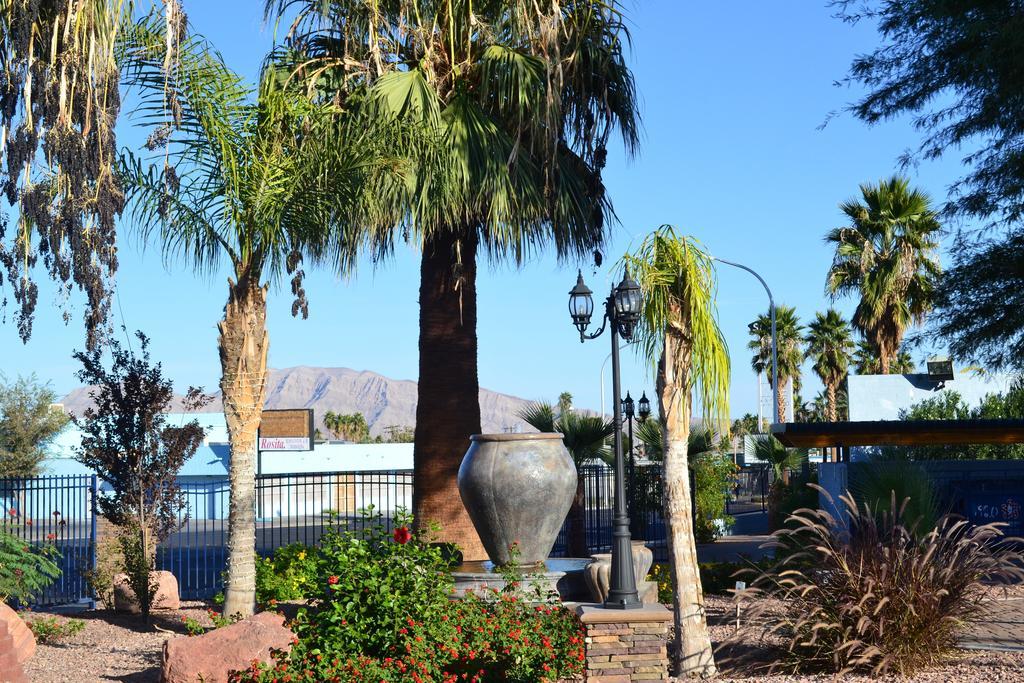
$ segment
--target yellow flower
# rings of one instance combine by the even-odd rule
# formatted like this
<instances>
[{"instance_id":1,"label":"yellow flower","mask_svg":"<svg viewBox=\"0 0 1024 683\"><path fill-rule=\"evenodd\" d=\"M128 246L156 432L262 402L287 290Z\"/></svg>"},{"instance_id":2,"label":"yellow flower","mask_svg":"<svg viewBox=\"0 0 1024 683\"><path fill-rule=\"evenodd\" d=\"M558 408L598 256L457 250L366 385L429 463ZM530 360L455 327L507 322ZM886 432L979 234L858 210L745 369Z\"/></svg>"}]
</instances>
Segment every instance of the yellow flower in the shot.
<instances>
[{"instance_id":1,"label":"yellow flower","mask_svg":"<svg viewBox=\"0 0 1024 683\"><path fill-rule=\"evenodd\" d=\"M298 555L298 559L300 560L304 560L306 557L306 552L304 551L300 551Z\"/></svg>"}]
</instances>

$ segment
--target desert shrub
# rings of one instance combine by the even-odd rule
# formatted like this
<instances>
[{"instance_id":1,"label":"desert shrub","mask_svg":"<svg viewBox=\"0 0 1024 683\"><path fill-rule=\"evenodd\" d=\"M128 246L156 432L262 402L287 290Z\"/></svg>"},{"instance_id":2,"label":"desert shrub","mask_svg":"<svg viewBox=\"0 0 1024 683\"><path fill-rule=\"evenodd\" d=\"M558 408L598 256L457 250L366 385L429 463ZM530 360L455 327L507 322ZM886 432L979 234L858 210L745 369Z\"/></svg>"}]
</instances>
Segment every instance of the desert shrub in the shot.
<instances>
[{"instance_id":1,"label":"desert shrub","mask_svg":"<svg viewBox=\"0 0 1024 683\"><path fill-rule=\"evenodd\" d=\"M845 527L824 510L799 510L774 537L795 551L755 578L753 591L783 600L784 608L767 620L756 613L769 608L768 601L756 600L748 619L770 624L765 633L783 638L783 655L774 666L792 669L821 669L843 674L861 670L874 675L889 673L909 675L946 657L954 647L959 633L967 624L982 617L986 583L1024 579L1024 572L1018 567L1020 539L1005 538L998 525L973 526L957 516L945 516L922 538L915 537L903 523L904 506L892 506L896 513L878 512L869 505L858 505L848 493L841 498Z\"/></svg>"},{"instance_id":2,"label":"desert shrub","mask_svg":"<svg viewBox=\"0 0 1024 683\"><path fill-rule=\"evenodd\" d=\"M278 548L271 557L265 558L256 557L256 582L257 602L262 605L268 605L278 601L298 600L308 597L317 597L318 586L317 579L320 554L316 548L311 548L299 542Z\"/></svg>"},{"instance_id":3,"label":"desert shrub","mask_svg":"<svg viewBox=\"0 0 1024 683\"><path fill-rule=\"evenodd\" d=\"M55 561L60 553L53 544L34 545L4 530L0 530L0 601L14 600L20 603L27 603L53 583L62 573Z\"/></svg>"},{"instance_id":4,"label":"desert shrub","mask_svg":"<svg viewBox=\"0 0 1024 683\"><path fill-rule=\"evenodd\" d=\"M61 641L82 631L85 627L85 622L78 619L63 619L53 616L39 616L25 621L39 643L50 644Z\"/></svg>"},{"instance_id":5,"label":"desert shrub","mask_svg":"<svg viewBox=\"0 0 1024 683\"><path fill-rule=\"evenodd\" d=\"M359 533L329 534L322 539L317 566L317 595L310 608L300 614L292 625L299 639L289 653L279 655L273 667L255 664L247 670L233 674L232 681L266 683L285 680L300 682L372 680L397 683L414 680L426 683L469 679L532 683L573 675L582 671L584 634L577 618L554 601L523 598L517 581L508 592L471 595L457 602L449 599L454 586L443 549L410 531L410 517L400 514L391 533L382 525L371 525Z\"/></svg>"}]
</instances>

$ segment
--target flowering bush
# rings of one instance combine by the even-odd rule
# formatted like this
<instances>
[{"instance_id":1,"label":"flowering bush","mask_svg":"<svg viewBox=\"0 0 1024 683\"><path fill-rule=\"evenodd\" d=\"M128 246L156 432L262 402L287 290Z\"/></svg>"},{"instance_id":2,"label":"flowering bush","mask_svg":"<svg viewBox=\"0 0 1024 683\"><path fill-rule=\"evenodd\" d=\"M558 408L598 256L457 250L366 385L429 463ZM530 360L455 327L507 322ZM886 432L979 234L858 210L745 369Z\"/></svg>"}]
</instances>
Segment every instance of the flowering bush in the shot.
<instances>
[{"instance_id":1,"label":"flowering bush","mask_svg":"<svg viewBox=\"0 0 1024 683\"><path fill-rule=\"evenodd\" d=\"M261 605L269 605L276 601L298 600L307 597L313 597L318 590L317 578L320 555L316 548L310 548L300 543L296 543L278 548L272 557L266 558L256 557L256 582L257 602Z\"/></svg>"},{"instance_id":2,"label":"flowering bush","mask_svg":"<svg viewBox=\"0 0 1024 683\"><path fill-rule=\"evenodd\" d=\"M410 530L410 518L400 515L391 534L380 524L361 534L334 534L324 537L319 555L318 596L309 611L300 614L293 625L299 640L288 654L279 654L274 666L255 665L231 676L233 683L380 681L386 683L451 683L455 681L507 681L511 683L534 683L570 676L583 670L584 634L577 618L554 602L525 600L514 581L509 592L469 596L459 602L449 599L454 587L442 549Z\"/></svg>"}]
</instances>

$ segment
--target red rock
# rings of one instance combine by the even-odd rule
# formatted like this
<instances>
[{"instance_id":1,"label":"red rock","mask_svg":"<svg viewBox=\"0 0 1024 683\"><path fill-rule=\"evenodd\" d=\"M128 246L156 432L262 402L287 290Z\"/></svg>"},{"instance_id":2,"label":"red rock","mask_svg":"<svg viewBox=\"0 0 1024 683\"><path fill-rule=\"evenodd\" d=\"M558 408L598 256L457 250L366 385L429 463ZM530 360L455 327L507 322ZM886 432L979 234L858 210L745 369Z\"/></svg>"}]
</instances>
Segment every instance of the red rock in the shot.
<instances>
[{"instance_id":1,"label":"red rock","mask_svg":"<svg viewBox=\"0 0 1024 683\"><path fill-rule=\"evenodd\" d=\"M22 664L35 652L35 643L34 636L20 617L4 604L0 612L0 681L7 683L28 683ZM23 631L28 631L27 638Z\"/></svg>"},{"instance_id":2,"label":"red rock","mask_svg":"<svg viewBox=\"0 0 1024 683\"><path fill-rule=\"evenodd\" d=\"M23 664L33 656L36 650L36 642L32 631L16 612L4 603L0 602L0 621L7 623L7 633L10 634L18 663Z\"/></svg>"},{"instance_id":3,"label":"red rock","mask_svg":"<svg viewBox=\"0 0 1024 683\"><path fill-rule=\"evenodd\" d=\"M184 636L164 641L162 667L162 682L167 683L226 683L230 671L245 669L255 660L270 664L272 650L290 650L294 636L293 632L284 625L284 616L271 612L261 612L240 622L193 637Z\"/></svg>"},{"instance_id":4,"label":"red rock","mask_svg":"<svg viewBox=\"0 0 1024 683\"><path fill-rule=\"evenodd\" d=\"M151 577L155 577L157 588L151 608L153 610L175 610L180 608L178 583L172 572L159 570L151 573ZM132 613L140 613L140 608L135 594L128 582L128 576L123 573L114 576L114 610Z\"/></svg>"}]
</instances>

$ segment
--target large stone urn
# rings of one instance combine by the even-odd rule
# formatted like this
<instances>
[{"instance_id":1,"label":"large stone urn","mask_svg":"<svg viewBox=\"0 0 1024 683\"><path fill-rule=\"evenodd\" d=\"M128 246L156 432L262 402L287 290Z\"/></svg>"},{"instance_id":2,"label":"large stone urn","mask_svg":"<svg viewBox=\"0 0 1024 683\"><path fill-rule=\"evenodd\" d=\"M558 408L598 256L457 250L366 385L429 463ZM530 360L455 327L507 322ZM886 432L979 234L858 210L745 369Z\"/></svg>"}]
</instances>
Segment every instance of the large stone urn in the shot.
<instances>
[{"instance_id":1,"label":"large stone urn","mask_svg":"<svg viewBox=\"0 0 1024 683\"><path fill-rule=\"evenodd\" d=\"M590 591L592 599L598 603L603 603L606 599L610 588L611 556L610 552L591 555L592 561L584 568L584 577ZM653 553L642 540L633 540L631 544L632 558L635 579L640 597L645 604L656 601L657 593L655 588L653 601L644 594L648 591L648 583L646 579L653 563Z\"/></svg>"},{"instance_id":2,"label":"large stone urn","mask_svg":"<svg viewBox=\"0 0 1024 683\"><path fill-rule=\"evenodd\" d=\"M531 434L484 434L471 436L471 446L463 459L458 475L458 485L463 503L492 562L501 567L514 561L509 547L515 542L518 546L517 562L522 565L538 565L547 559L573 500L577 479L576 468L562 441L562 435L553 433Z\"/></svg>"}]
</instances>

